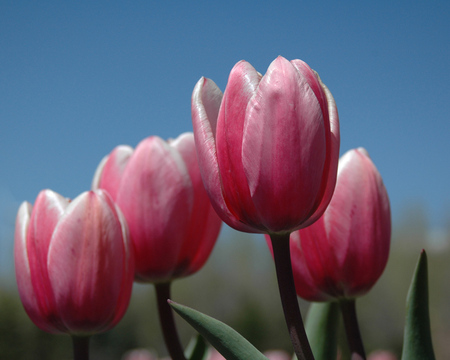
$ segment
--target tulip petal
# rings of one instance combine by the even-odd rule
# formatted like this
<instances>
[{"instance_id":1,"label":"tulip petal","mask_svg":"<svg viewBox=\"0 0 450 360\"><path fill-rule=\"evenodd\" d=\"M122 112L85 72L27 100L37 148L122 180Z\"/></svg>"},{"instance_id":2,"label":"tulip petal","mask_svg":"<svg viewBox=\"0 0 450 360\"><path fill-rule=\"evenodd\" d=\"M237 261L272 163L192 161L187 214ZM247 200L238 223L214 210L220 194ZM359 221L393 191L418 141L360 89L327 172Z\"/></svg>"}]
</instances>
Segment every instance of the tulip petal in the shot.
<instances>
[{"instance_id":1,"label":"tulip petal","mask_svg":"<svg viewBox=\"0 0 450 360\"><path fill-rule=\"evenodd\" d=\"M49 250L48 259L48 267L49 275L61 319L72 334L88 334L103 331L112 326L111 322L115 315L114 311L121 292L121 279L124 272L124 257L122 231L116 214L111 207L112 202L105 199L106 193L101 191L95 192L90 191L82 194L73 201L69 206L55 229Z\"/></svg>"},{"instance_id":2,"label":"tulip petal","mask_svg":"<svg viewBox=\"0 0 450 360\"><path fill-rule=\"evenodd\" d=\"M137 277L141 280L150 281L154 279L161 280L170 273L172 266L179 254L185 231L188 226L189 215L192 211L193 201L192 185L187 168L180 154L159 137L150 137L145 139L138 145L128 163L122 178L116 201L127 219L131 238L135 248Z\"/></svg>"},{"instance_id":3,"label":"tulip petal","mask_svg":"<svg viewBox=\"0 0 450 360\"><path fill-rule=\"evenodd\" d=\"M23 202L18 211L16 222L15 237L14 254L16 278L18 289L23 306L31 320L41 329L45 331L55 333L59 332L59 329L47 321L47 316L49 312L44 312L40 303L42 297L37 297L35 293L35 287L33 286L26 241L27 241L27 231L29 226L32 210L32 206L27 202Z\"/></svg>"},{"instance_id":4,"label":"tulip petal","mask_svg":"<svg viewBox=\"0 0 450 360\"><path fill-rule=\"evenodd\" d=\"M39 193L34 205L29 224L26 241L31 280L34 288L34 294L37 300L43 320L48 323L52 323L57 328L61 329L56 312L57 312L52 288L49 279L47 266L48 256L48 252L53 232L69 203L69 201L57 193L50 190L44 190Z\"/></svg>"},{"instance_id":5,"label":"tulip petal","mask_svg":"<svg viewBox=\"0 0 450 360\"><path fill-rule=\"evenodd\" d=\"M120 145L113 150L110 155L104 157L97 168L92 183L92 190L101 189L99 188L106 190L115 200L120 184L121 178L129 159L133 153L133 149L130 146Z\"/></svg>"},{"instance_id":6,"label":"tulip petal","mask_svg":"<svg viewBox=\"0 0 450 360\"><path fill-rule=\"evenodd\" d=\"M261 232L265 231L258 216L258 213L252 201L251 196L246 177L242 155L244 127L249 100L253 97L261 79L261 75L248 63L244 61L240 61L233 68L230 74L218 116L216 141L217 151L217 158L219 166L223 189L223 195L228 208L241 222L248 224L254 228L253 232Z\"/></svg>"},{"instance_id":7,"label":"tulip petal","mask_svg":"<svg viewBox=\"0 0 450 360\"><path fill-rule=\"evenodd\" d=\"M294 230L300 227L309 217L319 197L322 176L326 159L326 134L323 115L319 102L307 81L291 63L279 56L271 65L261 81L254 97L250 100L245 124L242 151L242 160L252 199L267 229L273 232Z\"/></svg>"},{"instance_id":8,"label":"tulip petal","mask_svg":"<svg viewBox=\"0 0 450 360\"><path fill-rule=\"evenodd\" d=\"M216 242L221 226L221 221L211 204L207 193L203 184L197 159L194 137L192 133L186 133L181 135L174 141L170 143L181 155L189 172L194 193L194 201L192 211L189 218L189 227L185 233L185 239L183 243L177 263L173 268L176 272L171 275L177 277L181 275L186 276L195 272L203 266L210 254Z\"/></svg>"},{"instance_id":9,"label":"tulip petal","mask_svg":"<svg viewBox=\"0 0 450 360\"><path fill-rule=\"evenodd\" d=\"M223 195L221 174L219 170L216 147L216 131L219 109L222 99L222 93L213 81L202 77L197 83L193 91L192 98L192 119L197 153L199 165L202 170L201 174L205 188L211 200L212 205L221 218L232 227L241 231L249 232L253 232L253 229L240 221L228 208Z\"/></svg>"},{"instance_id":10,"label":"tulip petal","mask_svg":"<svg viewBox=\"0 0 450 360\"><path fill-rule=\"evenodd\" d=\"M322 178L321 189L321 195L320 197L321 201L315 212L311 216L303 225L302 227L306 227L312 224L323 214L332 198L334 192L337 176L337 170L339 159L340 137L339 117L335 101L329 89L324 85L322 81L318 78L320 84L324 91L328 107L328 111L330 130L329 134L327 137L327 142L328 156L324 168L324 174Z\"/></svg>"},{"instance_id":11,"label":"tulip petal","mask_svg":"<svg viewBox=\"0 0 450 360\"><path fill-rule=\"evenodd\" d=\"M391 227L389 199L381 177L379 173L365 151L353 150L344 154L339 163L337 189L324 219L324 226L329 229L333 226L333 237L330 241L336 244L340 238L341 243L340 248L335 251L338 265L342 270L341 278L346 278L352 293L363 293L367 292L383 272L387 262L389 250ZM361 272L357 269L368 268L372 271ZM359 273L358 277L354 276L355 272Z\"/></svg>"}]
</instances>

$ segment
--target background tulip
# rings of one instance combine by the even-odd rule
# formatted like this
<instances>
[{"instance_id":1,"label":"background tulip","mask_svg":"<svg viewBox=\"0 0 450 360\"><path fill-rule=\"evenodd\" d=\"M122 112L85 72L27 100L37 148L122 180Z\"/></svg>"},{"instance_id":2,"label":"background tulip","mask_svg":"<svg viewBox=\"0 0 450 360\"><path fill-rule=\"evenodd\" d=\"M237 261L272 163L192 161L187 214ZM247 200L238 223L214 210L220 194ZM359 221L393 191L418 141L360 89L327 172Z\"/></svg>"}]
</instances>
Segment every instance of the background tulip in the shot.
<instances>
[{"instance_id":1,"label":"background tulip","mask_svg":"<svg viewBox=\"0 0 450 360\"><path fill-rule=\"evenodd\" d=\"M298 295L310 301L327 301L342 298L351 298L362 295L372 287L381 275L388 260L391 230L391 223L389 199L380 174L364 149L360 148L348 152L340 158L336 189L330 204L322 217L313 225L291 234L291 255L295 282Z\"/></svg>"},{"instance_id":2,"label":"background tulip","mask_svg":"<svg viewBox=\"0 0 450 360\"><path fill-rule=\"evenodd\" d=\"M231 71L224 95L212 81L203 77L196 85L192 97L192 117L200 167L204 183L216 211L227 224L240 231L265 233L289 232L308 225L320 217L330 200L335 185L339 148L339 123L335 102L330 92L311 68L301 60L288 61L282 57L277 57L269 67L266 74L262 76L246 61L238 62Z\"/></svg>"},{"instance_id":3,"label":"background tulip","mask_svg":"<svg viewBox=\"0 0 450 360\"><path fill-rule=\"evenodd\" d=\"M173 279L189 275L200 269L208 258L216 242L222 222L212 207L201 178L198 166L193 133L184 133L176 139L166 142L155 136L144 139L133 152L131 147L119 146L108 156L103 159L96 172L93 182L93 188L103 188L111 194L122 210L127 220L136 257L136 266L135 277L138 281L155 283L159 316L166 345L171 356L175 360L184 359L184 352L178 337L172 311L166 301L171 297L170 286Z\"/></svg>"},{"instance_id":4,"label":"background tulip","mask_svg":"<svg viewBox=\"0 0 450 360\"><path fill-rule=\"evenodd\" d=\"M93 188L102 188L109 192L123 212L127 220L136 257L136 280L146 282L166 282L179 277L190 275L198 270L204 265L214 246L220 230L221 222L211 206L200 176L192 133L184 133L174 140L166 142L155 136L144 139L135 150L127 146L118 146L100 163L93 181Z\"/></svg>"},{"instance_id":5,"label":"background tulip","mask_svg":"<svg viewBox=\"0 0 450 360\"><path fill-rule=\"evenodd\" d=\"M124 218L109 196L103 191L85 192L71 202L51 190L44 190L39 194L33 207L25 201L20 207L17 215L14 252L18 290L26 312L37 326L48 332L57 333L68 333L77 337L105 331L113 327L122 317L128 306L132 288L134 268L133 256Z\"/></svg>"}]
</instances>

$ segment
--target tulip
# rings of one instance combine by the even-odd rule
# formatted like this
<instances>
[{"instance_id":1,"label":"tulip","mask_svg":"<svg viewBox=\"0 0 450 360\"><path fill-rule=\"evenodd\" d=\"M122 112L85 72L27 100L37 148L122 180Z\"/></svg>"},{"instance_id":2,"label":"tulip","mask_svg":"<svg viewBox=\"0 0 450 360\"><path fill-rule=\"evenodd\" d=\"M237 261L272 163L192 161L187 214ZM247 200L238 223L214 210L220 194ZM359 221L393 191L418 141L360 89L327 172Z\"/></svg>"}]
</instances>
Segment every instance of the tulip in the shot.
<instances>
[{"instance_id":1,"label":"tulip","mask_svg":"<svg viewBox=\"0 0 450 360\"><path fill-rule=\"evenodd\" d=\"M131 294L134 270L133 255L124 218L107 193L102 191L86 192L71 201L50 190L44 190L38 195L34 206L26 202L22 203L17 214L14 253L17 284L21 300L28 315L39 328L50 333L68 333L75 337L83 337L108 330L117 324L127 309Z\"/></svg>"},{"instance_id":2,"label":"tulip","mask_svg":"<svg viewBox=\"0 0 450 360\"><path fill-rule=\"evenodd\" d=\"M192 98L192 118L200 168L204 183L213 205L222 220L237 230L258 233L277 233L290 232L309 225L319 218L330 201L335 184L339 150L339 122L336 106L332 95L314 71L301 60L288 61L282 57L277 57L269 67L266 74L262 76L246 61L238 62L231 71L224 95L211 79L201 78L195 87Z\"/></svg>"},{"instance_id":3,"label":"tulip","mask_svg":"<svg viewBox=\"0 0 450 360\"><path fill-rule=\"evenodd\" d=\"M201 175L212 204L219 215L227 224L239 231L269 234L274 246L275 262L281 299L292 342L299 360L313 358L305 333L296 297L290 261L289 238L290 232L303 228L315 222L326 209L335 187L340 142L338 113L331 93L318 76L307 64L300 60L289 61L280 56L270 64L264 77L245 61L238 62L231 71L224 95L212 80L201 78L195 86L192 97L192 119Z\"/></svg>"},{"instance_id":4,"label":"tulip","mask_svg":"<svg viewBox=\"0 0 450 360\"><path fill-rule=\"evenodd\" d=\"M391 223L389 199L381 177L365 149L359 148L348 152L340 158L336 189L333 197L327 209L321 218L311 226L291 234L291 254L296 289L299 296L310 301L331 301L343 298L347 299L361 296L369 291L381 275L387 263L390 245Z\"/></svg>"},{"instance_id":5,"label":"tulip","mask_svg":"<svg viewBox=\"0 0 450 360\"><path fill-rule=\"evenodd\" d=\"M368 292L382 274L388 260L391 230L391 223L389 199L381 177L365 149L359 148L348 152L340 158L336 187L332 200L322 217L312 225L291 234L291 251L294 279L298 296L310 301L339 301L343 315L350 348L353 353L364 360L365 354L356 317L355 298Z\"/></svg>"},{"instance_id":6,"label":"tulip","mask_svg":"<svg viewBox=\"0 0 450 360\"><path fill-rule=\"evenodd\" d=\"M142 282L150 282L155 284L161 323L169 351L174 359L184 359L175 328L172 312L166 301L170 296L170 283L174 279L190 275L199 270L207 260L216 242L222 222L212 207L202 182L198 166L193 133L184 133L176 139L166 142L155 136L144 139L134 150L127 146L120 146L114 149L109 156L104 158L97 169L93 182L93 188L102 188L109 192L123 212L129 227L131 241L134 247L136 259L135 280Z\"/></svg>"},{"instance_id":7,"label":"tulip","mask_svg":"<svg viewBox=\"0 0 450 360\"><path fill-rule=\"evenodd\" d=\"M174 140L167 142L155 136L144 139L135 150L127 146L117 146L100 164L93 179L93 188L102 188L109 192L123 212L129 227L131 240L135 249L136 263L135 277L137 281L160 283L167 282L177 278L187 276L199 270L207 260L216 242L221 226L221 222L211 205L203 185L199 172L192 133L184 133Z\"/></svg>"}]
</instances>

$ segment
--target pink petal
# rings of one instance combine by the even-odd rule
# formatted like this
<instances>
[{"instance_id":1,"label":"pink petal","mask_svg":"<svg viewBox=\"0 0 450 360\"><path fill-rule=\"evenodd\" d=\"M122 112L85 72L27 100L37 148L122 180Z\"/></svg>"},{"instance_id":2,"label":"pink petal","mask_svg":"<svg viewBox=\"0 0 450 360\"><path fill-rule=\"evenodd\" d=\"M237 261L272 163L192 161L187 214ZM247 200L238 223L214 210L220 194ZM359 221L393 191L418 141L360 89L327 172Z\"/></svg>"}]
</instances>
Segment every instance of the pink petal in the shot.
<instances>
[{"instance_id":1,"label":"pink petal","mask_svg":"<svg viewBox=\"0 0 450 360\"><path fill-rule=\"evenodd\" d=\"M299 228L315 208L320 187L326 156L326 135L321 107L314 93L305 79L291 63L279 56L270 66L260 83L256 95L250 100L244 131L242 158L253 202L269 232L285 231Z\"/></svg>"},{"instance_id":2,"label":"pink petal","mask_svg":"<svg viewBox=\"0 0 450 360\"><path fill-rule=\"evenodd\" d=\"M382 273L387 262L389 250L391 226L389 202L387 193L380 175L365 151L353 150L344 154L339 163L338 179L335 194L326 212L324 224L327 229L333 227L334 231L330 233L331 237L330 242L341 241L341 249L336 254L339 266L342 270L341 277L347 279L348 291L354 294L363 293L369 290ZM370 271L360 272L362 268L370 269Z\"/></svg>"},{"instance_id":3,"label":"pink petal","mask_svg":"<svg viewBox=\"0 0 450 360\"><path fill-rule=\"evenodd\" d=\"M257 210L252 201L250 192L246 177L242 155L243 144L244 124L247 114L248 105L250 100L254 95L261 78L261 76L250 64L244 61L240 61L233 68L230 74L218 116L216 140L217 156L225 201L230 212L239 220L243 223L249 225L255 229L251 232L261 232L265 230L261 225Z\"/></svg>"},{"instance_id":4,"label":"pink petal","mask_svg":"<svg viewBox=\"0 0 450 360\"><path fill-rule=\"evenodd\" d=\"M57 328L47 319L48 312L44 313L35 292L35 288L33 285L31 278L31 272L30 268L26 242L28 229L32 210L31 204L24 202L20 207L17 215L16 224L15 237L14 254L16 277L18 289L22 303L28 315L37 326L43 330L49 332L59 332Z\"/></svg>"},{"instance_id":5,"label":"pink petal","mask_svg":"<svg viewBox=\"0 0 450 360\"><path fill-rule=\"evenodd\" d=\"M131 239L135 248L137 277L144 281L160 280L170 272L171 266L179 255L185 231L188 226L189 215L192 211L193 201L192 185L187 168L180 154L159 137L150 137L140 142L128 163L121 182L121 186L116 200L128 223Z\"/></svg>"},{"instance_id":6,"label":"pink petal","mask_svg":"<svg viewBox=\"0 0 450 360\"><path fill-rule=\"evenodd\" d=\"M47 263L48 259L48 251L53 233L56 226L68 205L69 201L57 193L50 190L43 190L39 194L35 202L29 223L26 242L31 279L31 283L33 284L34 292L43 320L47 322L48 327L52 322L55 327L60 328L57 318L55 301L48 275Z\"/></svg>"},{"instance_id":7,"label":"pink petal","mask_svg":"<svg viewBox=\"0 0 450 360\"><path fill-rule=\"evenodd\" d=\"M112 202L105 199L107 193L100 192L87 192L80 195L70 204L55 230L49 250L48 261L49 275L61 319L71 334L84 334L107 330L115 316L116 306L120 297L122 278L124 271L124 256L122 230L115 211L111 207Z\"/></svg>"},{"instance_id":8,"label":"pink petal","mask_svg":"<svg viewBox=\"0 0 450 360\"><path fill-rule=\"evenodd\" d=\"M111 195L113 199L116 199L122 176L127 163L133 152L133 149L128 146L122 145L115 148L110 155L104 157L97 168L94 177L92 184L92 188L93 190L101 188L107 191Z\"/></svg>"},{"instance_id":9,"label":"pink petal","mask_svg":"<svg viewBox=\"0 0 450 360\"><path fill-rule=\"evenodd\" d=\"M322 178L320 199L322 200L314 213L303 225L304 228L315 222L323 213L327 207L332 197L335 188L339 156L340 140L339 118L335 101L329 89L321 82L320 78L318 78L326 96L328 107L328 114L329 118L330 132L327 138L327 154L328 154L326 162L324 166L324 173Z\"/></svg>"},{"instance_id":10,"label":"pink petal","mask_svg":"<svg viewBox=\"0 0 450 360\"><path fill-rule=\"evenodd\" d=\"M195 272L202 267L208 258L216 242L222 223L212 206L203 184L200 173L195 146L194 138L192 133L183 134L170 144L178 150L183 158L189 172L194 193L194 202L192 211L189 220L189 227L185 233L185 239L176 264L174 267L175 272L174 276L186 276Z\"/></svg>"},{"instance_id":11,"label":"pink petal","mask_svg":"<svg viewBox=\"0 0 450 360\"><path fill-rule=\"evenodd\" d=\"M204 185L211 200L212 205L223 221L232 227L241 231L252 232L252 228L242 223L228 208L228 206L223 196L221 176L218 163L215 138L216 134L217 120L219 109L222 99L222 93L213 81L202 77L197 83L192 94L192 117L196 147L199 165Z\"/></svg>"}]
</instances>

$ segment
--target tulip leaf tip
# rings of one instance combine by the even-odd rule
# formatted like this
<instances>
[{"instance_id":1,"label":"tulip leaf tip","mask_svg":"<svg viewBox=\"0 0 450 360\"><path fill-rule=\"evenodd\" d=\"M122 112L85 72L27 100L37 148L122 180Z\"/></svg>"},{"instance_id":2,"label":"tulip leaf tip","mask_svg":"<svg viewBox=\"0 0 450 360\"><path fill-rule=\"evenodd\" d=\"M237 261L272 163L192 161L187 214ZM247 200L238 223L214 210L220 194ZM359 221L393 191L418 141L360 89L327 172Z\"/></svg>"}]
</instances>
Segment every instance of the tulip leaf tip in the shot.
<instances>
[{"instance_id":1,"label":"tulip leaf tip","mask_svg":"<svg viewBox=\"0 0 450 360\"><path fill-rule=\"evenodd\" d=\"M417 360L421 359L434 360L435 358L432 342L430 326L428 295L428 269L426 252L422 248L415 270L407 297L406 323L405 324L402 360Z\"/></svg>"}]
</instances>

